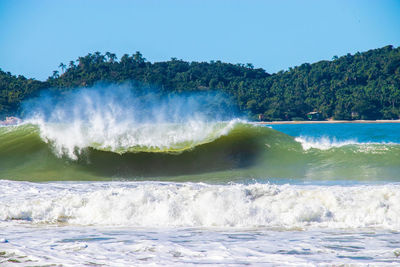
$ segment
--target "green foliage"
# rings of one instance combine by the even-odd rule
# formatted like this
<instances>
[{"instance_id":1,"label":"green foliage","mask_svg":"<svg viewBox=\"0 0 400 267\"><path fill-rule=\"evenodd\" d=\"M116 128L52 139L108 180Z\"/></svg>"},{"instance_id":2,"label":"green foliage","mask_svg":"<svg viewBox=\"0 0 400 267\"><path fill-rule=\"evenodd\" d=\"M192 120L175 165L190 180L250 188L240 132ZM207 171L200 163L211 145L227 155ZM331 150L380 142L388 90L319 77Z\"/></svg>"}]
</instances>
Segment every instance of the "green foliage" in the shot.
<instances>
[{"instance_id":1,"label":"green foliage","mask_svg":"<svg viewBox=\"0 0 400 267\"><path fill-rule=\"evenodd\" d=\"M252 64L229 64L218 61L204 62L186 62L172 57L170 61L149 63L140 52L130 55L125 54L118 60L115 54L108 52L104 55L99 52L80 57L75 61L70 61L68 66L62 63L58 66L62 71L56 71L44 82L28 79L22 76L15 77L8 73L0 71L0 114L15 113L19 111L21 101L38 93L41 89L52 87L61 90L91 86L100 81L114 83L123 83L127 81L134 81L143 86L157 86L164 93L173 93L214 90L222 91L235 99L240 109L248 114L250 118L256 118L261 113L265 120L298 120L307 118L307 112L318 111L322 119L332 118L337 119L398 119L400 115L400 49L387 46L382 48L340 57L334 56L332 61L322 61L312 64L306 64L270 75L262 69L255 69Z\"/></svg>"},{"instance_id":2,"label":"green foliage","mask_svg":"<svg viewBox=\"0 0 400 267\"><path fill-rule=\"evenodd\" d=\"M301 117L294 117L290 119L293 121L304 121L305 119Z\"/></svg>"},{"instance_id":3,"label":"green foliage","mask_svg":"<svg viewBox=\"0 0 400 267\"><path fill-rule=\"evenodd\" d=\"M47 83L38 81L33 79L27 79L21 75L17 77L8 72L5 72L0 69L0 116L9 115L17 113L20 111L20 105L23 100L30 97L34 96L41 89L47 87Z\"/></svg>"}]
</instances>

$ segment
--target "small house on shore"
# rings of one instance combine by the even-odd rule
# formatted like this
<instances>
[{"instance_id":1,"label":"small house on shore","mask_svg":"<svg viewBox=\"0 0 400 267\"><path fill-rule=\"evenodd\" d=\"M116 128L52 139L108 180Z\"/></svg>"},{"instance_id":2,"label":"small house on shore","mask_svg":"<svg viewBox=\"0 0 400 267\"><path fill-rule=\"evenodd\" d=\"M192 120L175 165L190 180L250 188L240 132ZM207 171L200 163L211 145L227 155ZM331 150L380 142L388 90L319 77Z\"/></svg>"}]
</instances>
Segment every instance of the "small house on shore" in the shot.
<instances>
[{"instance_id":1,"label":"small house on shore","mask_svg":"<svg viewBox=\"0 0 400 267\"><path fill-rule=\"evenodd\" d=\"M355 111L351 112L351 118L354 119L358 119L360 117L358 112L353 112Z\"/></svg>"},{"instance_id":2,"label":"small house on shore","mask_svg":"<svg viewBox=\"0 0 400 267\"><path fill-rule=\"evenodd\" d=\"M319 120L321 118L321 114L318 112L311 112L307 113L307 118L310 120Z\"/></svg>"}]
</instances>

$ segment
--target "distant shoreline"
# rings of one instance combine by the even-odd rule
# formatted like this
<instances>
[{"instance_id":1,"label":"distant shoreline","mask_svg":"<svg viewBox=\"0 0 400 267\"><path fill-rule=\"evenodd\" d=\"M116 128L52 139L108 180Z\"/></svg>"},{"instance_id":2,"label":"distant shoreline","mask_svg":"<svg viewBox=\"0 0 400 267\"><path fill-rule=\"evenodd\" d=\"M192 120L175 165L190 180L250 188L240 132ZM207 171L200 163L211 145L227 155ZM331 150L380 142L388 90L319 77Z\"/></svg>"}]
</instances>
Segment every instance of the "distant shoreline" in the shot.
<instances>
[{"instance_id":1,"label":"distant shoreline","mask_svg":"<svg viewBox=\"0 0 400 267\"><path fill-rule=\"evenodd\" d=\"M400 120L350 120L329 120L327 121L273 121L269 122L265 121L254 122L257 124L270 125L289 124L326 124L345 123L400 123Z\"/></svg>"}]
</instances>

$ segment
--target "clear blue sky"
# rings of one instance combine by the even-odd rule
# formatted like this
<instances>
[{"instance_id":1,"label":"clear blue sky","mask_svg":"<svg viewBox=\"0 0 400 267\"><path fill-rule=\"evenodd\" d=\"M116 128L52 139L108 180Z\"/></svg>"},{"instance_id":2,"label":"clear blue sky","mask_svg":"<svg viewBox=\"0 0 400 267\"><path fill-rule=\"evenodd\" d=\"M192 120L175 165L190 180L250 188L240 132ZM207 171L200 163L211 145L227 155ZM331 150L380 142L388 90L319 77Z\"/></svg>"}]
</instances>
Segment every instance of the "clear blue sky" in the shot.
<instances>
[{"instance_id":1,"label":"clear blue sky","mask_svg":"<svg viewBox=\"0 0 400 267\"><path fill-rule=\"evenodd\" d=\"M315 0L292 1L288 0L265 1L239 0L141 0L115 0L111 1L99 0L0 0L0 68L5 71L43 80L52 74L52 70L57 70L60 62L66 63L90 52L115 52L119 58L125 53L132 54L136 51L141 51L145 58L151 62L168 60L172 57L189 61L203 61L218 60L234 63L253 63L255 67L260 67L271 73L307 62L311 63L325 59L380 47L391 44L396 47L400 45L400 0L345 0L341 1Z\"/></svg>"}]
</instances>

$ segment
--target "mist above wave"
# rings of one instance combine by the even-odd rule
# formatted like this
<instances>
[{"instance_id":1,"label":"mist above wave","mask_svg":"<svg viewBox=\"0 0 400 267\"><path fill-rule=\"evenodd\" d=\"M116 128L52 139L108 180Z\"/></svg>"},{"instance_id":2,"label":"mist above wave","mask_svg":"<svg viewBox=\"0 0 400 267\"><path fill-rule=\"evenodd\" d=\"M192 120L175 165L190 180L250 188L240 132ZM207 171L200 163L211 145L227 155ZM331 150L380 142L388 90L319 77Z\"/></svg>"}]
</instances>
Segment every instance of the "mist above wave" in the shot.
<instances>
[{"instance_id":1,"label":"mist above wave","mask_svg":"<svg viewBox=\"0 0 400 267\"><path fill-rule=\"evenodd\" d=\"M58 156L67 156L72 159L76 159L83 149L90 147L121 153L129 151L175 152L191 148L199 144L211 141L227 133L235 122L229 122L234 117L235 109L224 95L213 93L196 93L179 95L162 93L156 90L143 91L143 88L136 88L129 85L118 86L114 85L107 85L73 90L63 94L48 92L37 98L25 103L26 122L38 125L42 139L51 144ZM229 121L226 123L217 123L221 121Z\"/></svg>"}]
</instances>

